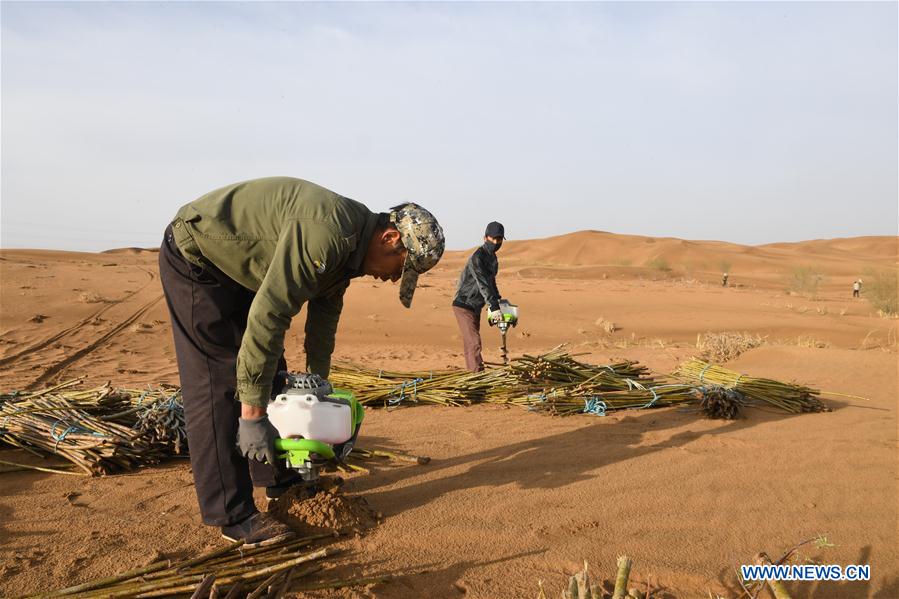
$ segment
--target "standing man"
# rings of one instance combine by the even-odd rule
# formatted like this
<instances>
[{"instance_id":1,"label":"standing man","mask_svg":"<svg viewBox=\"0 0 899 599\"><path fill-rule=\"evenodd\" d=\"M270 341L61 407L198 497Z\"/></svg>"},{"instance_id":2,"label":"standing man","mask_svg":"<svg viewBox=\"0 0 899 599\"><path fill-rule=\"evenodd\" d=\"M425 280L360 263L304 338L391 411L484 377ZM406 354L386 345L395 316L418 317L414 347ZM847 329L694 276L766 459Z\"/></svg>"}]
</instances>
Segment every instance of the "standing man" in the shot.
<instances>
[{"instance_id":1,"label":"standing man","mask_svg":"<svg viewBox=\"0 0 899 599\"><path fill-rule=\"evenodd\" d=\"M853 284L853 298L856 298L860 297L860 291L862 282L861 279L857 279Z\"/></svg>"},{"instance_id":2,"label":"standing man","mask_svg":"<svg viewBox=\"0 0 899 599\"><path fill-rule=\"evenodd\" d=\"M728 274L726 271L722 276L722 285L723 287L727 287L728 279Z\"/></svg>"},{"instance_id":3,"label":"standing man","mask_svg":"<svg viewBox=\"0 0 899 599\"><path fill-rule=\"evenodd\" d=\"M307 370L327 378L345 292L351 278L367 275L400 283L400 301L409 308L419 275L438 263L444 249L443 231L431 213L415 204L407 203L380 214L370 212L367 206L306 181L281 176L237 183L212 192L182 207L166 230L160 252L160 276L171 318L182 390L191 463L203 523L221 528L223 538L246 541L246 547L275 542L293 535L285 525L258 511L253 500L252 486L266 486L268 497L278 497L297 479L275 456L274 441L278 433L265 415L277 371L287 369L283 356L285 332L304 304L307 309L304 344Z\"/></svg>"},{"instance_id":4,"label":"standing man","mask_svg":"<svg viewBox=\"0 0 899 599\"><path fill-rule=\"evenodd\" d=\"M497 222L490 222L486 228L483 245L476 249L467 261L458 281L457 290L453 302L453 310L461 332L467 370L477 372L485 369L481 354L482 346L479 331L481 311L486 304L489 308L488 317L493 322L499 322L502 318L499 302L500 296L496 283L498 264L496 254L501 247L504 239L504 226Z\"/></svg>"}]
</instances>

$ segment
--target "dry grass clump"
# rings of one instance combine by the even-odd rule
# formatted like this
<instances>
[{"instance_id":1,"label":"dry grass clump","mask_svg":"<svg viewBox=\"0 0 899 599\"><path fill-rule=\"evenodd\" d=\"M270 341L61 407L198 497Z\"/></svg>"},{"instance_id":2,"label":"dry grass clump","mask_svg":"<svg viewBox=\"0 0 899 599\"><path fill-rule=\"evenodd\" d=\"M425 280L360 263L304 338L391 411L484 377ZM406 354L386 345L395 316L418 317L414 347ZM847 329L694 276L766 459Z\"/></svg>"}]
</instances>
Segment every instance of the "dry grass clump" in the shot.
<instances>
[{"instance_id":1,"label":"dry grass clump","mask_svg":"<svg viewBox=\"0 0 899 599\"><path fill-rule=\"evenodd\" d=\"M896 269L876 271L870 271L866 276L867 280L862 291L866 299L877 309L880 316L885 318L896 317L899 313L899 276Z\"/></svg>"},{"instance_id":2,"label":"dry grass clump","mask_svg":"<svg viewBox=\"0 0 899 599\"><path fill-rule=\"evenodd\" d=\"M810 266L798 266L793 269L788 280L788 290L792 293L805 296L811 299L817 298L820 284L824 281L824 275L817 268Z\"/></svg>"},{"instance_id":3,"label":"dry grass clump","mask_svg":"<svg viewBox=\"0 0 899 599\"><path fill-rule=\"evenodd\" d=\"M668 263L664 258L660 257L655 257L646 262L647 267L662 273L668 273L672 271L672 269Z\"/></svg>"},{"instance_id":4,"label":"dry grass clump","mask_svg":"<svg viewBox=\"0 0 899 599\"><path fill-rule=\"evenodd\" d=\"M745 351L761 346L766 342L765 338L745 332L722 332L718 333L708 332L697 336L696 348L700 351L702 357L709 361L721 363L726 362L737 357Z\"/></svg>"},{"instance_id":5,"label":"dry grass clump","mask_svg":"<svg viewBox=\"0 0 899 599\"><path fill-rule=\"evenodd\" d=\"M107 300L96 293L92 292L84 292L79 295L79 301L82 303L101 303Z\"/></svg>"},{"instance_id":6,"label":"dry grass clump","mask_svg":"<svg viewBox=\"0 0 899 599\"><path fill-rule=\"evenodd\" d=\"M887 329L885 338L879 335L881 329L876 329L869 332L863 339L861 345L861 349L865 350L874 349L880 349L883 351L890 351L899 348L899 338L895 329Z\"/></svg>"},{"instance_id":7,"label":"dry grass clump","mask_svg":"<svg viewBox=\"0 0 899 599\"><path fill-rule=\"evenodd\" d=\"M801 335L793 339L789 339L783 342L783 344L816 349L821 349L828 348L831 346L830 342L808 335Z\"/></svg>"},{"instance_id":8,"label":"dry grass clump","mask_svg":"<svg viewBox=\"0 0 899 599\"><path fill-rule=\"evenodd\" d=\"M607 333L614 333L619 328L612 322L600 317L595 321L595 325L603 331Z\"/></svg>"}]
</instances>

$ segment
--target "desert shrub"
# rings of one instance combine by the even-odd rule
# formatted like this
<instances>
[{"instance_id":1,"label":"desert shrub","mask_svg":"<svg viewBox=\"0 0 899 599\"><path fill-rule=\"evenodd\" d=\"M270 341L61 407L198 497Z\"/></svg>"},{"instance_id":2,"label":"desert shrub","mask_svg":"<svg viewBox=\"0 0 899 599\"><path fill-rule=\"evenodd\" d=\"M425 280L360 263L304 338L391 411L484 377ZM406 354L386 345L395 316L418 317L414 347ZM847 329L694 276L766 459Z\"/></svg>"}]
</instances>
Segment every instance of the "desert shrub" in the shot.
<instances>
[{"instance_id":1,"label":"desert shrub","mask_svg":"<svg viewBox=\"0 0 899 599\"><path fill-rule=\"evenodd\" d=\"M896 269L874 271L870 270L866 272L866 280L861 291L865 297L878 311L881 315L889 317L899 315L899 297L897 297L899 282Z\"/></svg>"},{"instance_id":2,"label":"desert shrub","mask_svg":"<svg viewBox=\"0 0 899 599\"><path fill-rule=\"evenodd\" d=\"M824 275L817 268L810 266L797 266L792 271L789 278L789 291L806 296L812 299L817 297L820 284L824 281Z\"/></svg>"},{"instance_id":3,"label":"desert shrub","mask_svg":"<svg viewBox=\"0 0 899 599\"><path fill-rule=\"evenodd\" d=\"M809 335L800 335L794 339L788 340L783 343L787 345L795 345L799 347L818 349L829 348L831 345L829 341L820 339Z\"/></svg>"},{"instance_id":4,"label":"desert shrub","mask_svg":"<svg viewBox=\"0 0 899 599\"><path fill-rule=\"evenodd\" d=\"M735 358L744 352L759 346L765 343L765 339L758 335L753 335L749 333L729 332L709 332L697 336L696 346L702 358L708 361L722 363Z\"/></svg>"},{"instance_id":5,"label":"desert shrub","mask_svg":"<svg viewBox=\"0 0 899 599\"><path fill-rule=\"evenodd\" d=\"M665 259L661 257L656 257L649 260L646 264L646 266L652 269L660 272L667 273L672 270Z\"/></svg>"}]
</instances>

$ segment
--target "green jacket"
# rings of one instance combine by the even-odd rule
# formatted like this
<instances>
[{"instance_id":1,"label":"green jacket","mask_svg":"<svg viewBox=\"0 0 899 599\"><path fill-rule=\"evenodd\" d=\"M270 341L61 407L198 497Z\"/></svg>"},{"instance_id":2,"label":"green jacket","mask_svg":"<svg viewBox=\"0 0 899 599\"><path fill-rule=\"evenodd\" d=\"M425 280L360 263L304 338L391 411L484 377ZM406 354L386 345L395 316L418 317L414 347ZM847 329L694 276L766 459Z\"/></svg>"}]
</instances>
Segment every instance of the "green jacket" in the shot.
<instances>
[{"instance_id":1,"label":"green jacket","mask_svg":"<svg viewBox=\"0 0 899 599\"><path fill-rule=\"evenodd\" d=\"M172 224L176 243L187 260L199 266L210 264L243 286L255 292L237 360L237 393L240 401L253 406L265 406L269 400L278 360L283 352L285 333L304 304L308 304L304 343L308 371L327 377L345 291L351 277L359 275L369 241L377 224L378 216L363 205L307 181L284 177L273 177L233 184L207 194L181 208Z\"/></svg>"}]
</instances>

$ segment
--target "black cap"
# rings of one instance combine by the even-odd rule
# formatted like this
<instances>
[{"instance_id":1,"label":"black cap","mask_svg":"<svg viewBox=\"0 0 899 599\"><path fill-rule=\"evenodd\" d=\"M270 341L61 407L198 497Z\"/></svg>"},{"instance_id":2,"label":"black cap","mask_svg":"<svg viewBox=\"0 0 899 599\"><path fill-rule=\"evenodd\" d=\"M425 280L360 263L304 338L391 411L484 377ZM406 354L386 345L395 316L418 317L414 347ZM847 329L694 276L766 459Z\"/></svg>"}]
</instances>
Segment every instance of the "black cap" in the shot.
<instances>
[{"instance_id":1,"label":"black cap","mask_svg":"<svg viewBox=\"0 0 899 599\"><path fill-rule=\"evenodd\" d=\"M485 236L489 237L500 238L504 238L504 228L502 224L495 221L488 224L485 232Z\"/></svg>"}]
</instances>

